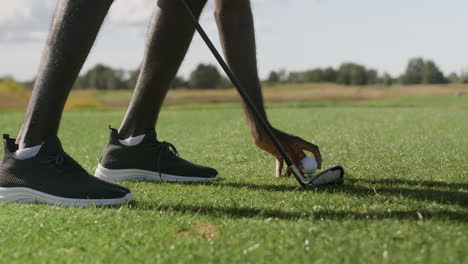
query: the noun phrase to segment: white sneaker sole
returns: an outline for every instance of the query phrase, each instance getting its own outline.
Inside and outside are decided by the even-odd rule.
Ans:
[[[0,187],[0,201],[7,202],[32,203],[42,203],[46,204],[62,206],[67,207],[78,207],[101,206],[107,206],[118,205],[126,203],[134,199],[132,193],[130,193],[121,198],[107,199],[80,199],[66,198],[52,195],[28,188],[21,187],[17,187],[7,188]]]
[[[130,181],[138,181],[169,182],[198,182],[198,183],[215,181],[219,179],[219,175],[213,178],[209,178],[185,176],[179,176],[167,174],[144,170],[135,169],[131,169],[113,170],[105,168],[100,164],[99,164],[95,172],[95,177],[105,180],[109,182]]]

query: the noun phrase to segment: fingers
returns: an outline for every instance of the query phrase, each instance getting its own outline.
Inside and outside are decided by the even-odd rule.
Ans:
[[[306,153],[303,151],[301,147],[289,146],[287,148],[288,155],[296,166],[299,168],[302,168],[302,160],[306,157],[307,157]]]
[[[278,178],[282,177],[282,171],[284,163],[283,158],[276,158],[276,177]]]
[[[317,168],[320,169],[322,168],[322,160],[321,155],[319,151],[315,152],[313,152],[313,153],[318,165]]]
[[[292,146],[286,145],[285,147],[286,153],[287,151],[288,156],[295,165],[301,170],[302,170],[302,162],[301,162],[306,156],[306,154],[301,150],[298,151],[298,149]],[[288,177],[292,175],[292,170],[288,167],[285,174]]]
[[[298,152],[299,164],[299,165],[302,170],[302,160],[307,157],[307,156],[305,152],[301,150],[299,154]]]
[[[319,147],[307,141],[300,138],[299,139],[299,146],[305,150],[310,151],[314,156],[318,164],[318,168],[321,169],[322,161],[321,153],[320,152]]]
[[[302,164],[301,162],[304,157],[306,157],[306,155],[301,149],[298,153],[296,148],[287,145],[285,146],[284,146],[288,156],[295,165],[302,169]],[[284,159],[281,157],[277,157],[276,160],[276,177],[282,177],[282,171],[284,164]],[[286,176],[291,176],[292,172],[290,168],[288,166],[285,173]]]

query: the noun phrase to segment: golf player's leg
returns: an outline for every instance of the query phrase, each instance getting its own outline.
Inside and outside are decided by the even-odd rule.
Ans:
[[[226,60],[231,70],[233,71],[243,87],[249,87],[249,95],[256,105],[262,115],[265,117],[264,105],[260,82],[258,74],[257,65],[255,36],[254,23],[253,17],[251,9],[250,0],[216,0],[215,18],[219,31],[221,43]],[[253,122],[251,119],[249,122]]]
[[[3,141],[5,154],[3,160],[0,164],[0,201],[39,202],[68,206],[109,205],[122,203],[132,199],[131,194],[129,190],[124,187],[108,183],[90,175],[69,156],[64,152],[57,136],[57,132],[65,102],[76,78],[89,52],[112,1],[108,0],[93,1],[89,0],[60,0],[56,9],[46,47],[23,125],[17,140],[12,139],[7,135],[3,135]]]
[[[208,182],[218,179],[218,173],[215,169],[195,164],[180,158],[174,146],[170,143],[158,141],[156,137],[155,126],[159,112],[172,80],[175,76],[187,51],[194,34],[195,28],[189,16],[179,1],[173,0],[160,0],[150,25],[145,55],[137,85],[129,107],[119,132],[111,128],[109,142],[104,152],[95,174],[98,177],[110,181],[139,180],[150,181],[185,182]],[[207,0],[188,0],[187,2],[196,15],[199,16]]]
[[[194,34],[195,29],[193,24],[178,0],[160,0],[153,16],[149,29],[144,59],[142,65],[140,74],[133,97],[123,122],[119,130],[119,135],[125,138],[140,135],[152,130],[155,126],[157,118],[171,82],[174,78],[186,54]],[[189,0],[188,3],[197,16],[199,16],[207,0]]]
[[[17,139],[17,143],[21,148],[35,146],[42,143],[45,138],[56,135],[65,103],[72,86],[82,67],[94,42],[98,32],[111,4],[112,0],[89,1],[85,0],[61,0],[58,4],[52,23],[51,28],[33,91],[22,127]]]

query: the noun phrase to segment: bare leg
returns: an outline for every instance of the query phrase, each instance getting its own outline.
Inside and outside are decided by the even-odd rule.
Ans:
[[[220,35],[221,44],[228,64],[231,69],[235,74],[242,86],[246,88],[249,95],[263,116],[266,116],[264,109],[263,99],[260,81],[258,75],[256,55],[256,49],[254,23],[249,0],[216,0],[216,7],[215,16]],[[251,128],[256,127],[254,124],[256,121],[253,115],[247,114],[248,120]],[[246,113],[250,111],[244,106]]]
[[[150,26],[144,60],[142,66],[141,71],[132,100],[120,129],[119,134],[123,138],[144,134],[154,128],[163,102],[168,90],[170,83],[175,76],[185,56],[194,34],[195,29],[186,11],[178,0],[162,0],[160,3],[161,8],[156,10]],[[189,0],[188,3],[196,15],[199,16],[207,0]]]
[[[60,0],[57,6],[43,57],[37,78],[22,127],[18,136],[17,143],[22,148],[38,145],[46,138],[57,134],[64,105],[74,82],[94,42],[101,25],[112,3],[112,0]]]

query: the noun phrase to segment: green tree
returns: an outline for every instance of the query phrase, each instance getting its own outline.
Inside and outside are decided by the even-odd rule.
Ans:
[[[376,70],[372,69],[368,69],[366,72],[367,85],[368,84],[377,84],[379,80],[378,76],[378,72]]]
[[[338,75],[336,70],[330,67],[329,67],[325,69],[324,68],[322,75],[322,81],[325,82],[336,82],[337,80],[337,75]]]
[[[460,82],[460,78],[457,73],[454,72],[452,73],[447,77],[449,82],[452,83],[458,83]]]
[[[128,89],[127,81],[125,78],[125,72],[122,70],[116,70],[110,67],[100,64],[98,64],[77,80],[75,87],[82,89],[87,89],[110,90]]]
[[[286,81],[292,83],[314,83],[328,81],[326,80],[325,79],[325,71],[319,68],[314,69],[303,72],[293,72],[289,73],[289,75]]]
[[[401,79],[402,84],[430,84],[447,83],[447,80],[436,64],[430,60],[425,61],[423,58],[412,58],[408,63],[406,70]]]
[[[282,82],[287,81],[288,75],[285,69],[281,69],[277,72],[277,74],[278,72],[279,82]]]
[[[468,82],[468,72],[463,72],[460,74],[459,81],[461,83],[467,84]]]
[[[367,84],[367,71],[365,67],[357,64],[351,63],[343,63],[338,70],[337,83],[347,85],[363,85]]]
[[[390,74],[386,73],[383,74],[383,75],[379,77],[378,82],[380,84],[385,85],[383,86],[388,86],[392,85],[394,81],[393,80],[393,79]]]
[[[422,78],[424,70],[425,65],[424,67],[425,62],[424,62],[423,58],[414,58],[409,61],[405,72],[401,79],[403,84],[418,84],[422,83]]]
[[[280,80],[279,74],[275,71],[271,71],[266,81],[269,83],[274,84],[274,83],[278,83]]]
[[[351,84],[354,85],[363,85],[367,84],[367,73],[366,68],[360,65],[354,65],[351,69]]]
[[[140,69],[136,69],[128,72],[128,77],[126,81],[126,85],[128,89],[134,89],[136,86],[140,73]]]
[[[222,76],[219,80],[216,87],[218,89],[227,89],[234,88],[234,86],[230,80],[226,77],[224,77]]]
[[[172,81],[170,87],[170,89],[183,89],[188,88],[189,84],[188,83],[184,78],[180,76],[176,76]]]
[[[288,77],[287,80],[288,83],[302,83],[304,82],[303,73],[299,72],[290,72]]]
[[[422,83],[425,84],[436,84],[447,83],[447,80],[439,69],[433,61],[429,60],[424,62],[424,66],[422,76]]]
[[[304,77],[304,82],[322,82],[323,76],[323,70],[319,68],[313,70],[307,71],[303,73]]]
[[[350,85],[351,83],[351,67],[352,67],[350,63],[346,63],[344,64],[343,64],[339,67],[337,75],[337,83],[346,85]]]
[[[216,88],[221,78],[221,76],[216,66],[212,65],[199,64],[195,70],[191,74],[188,82],[190,88],[195,89],[212,89]]]

